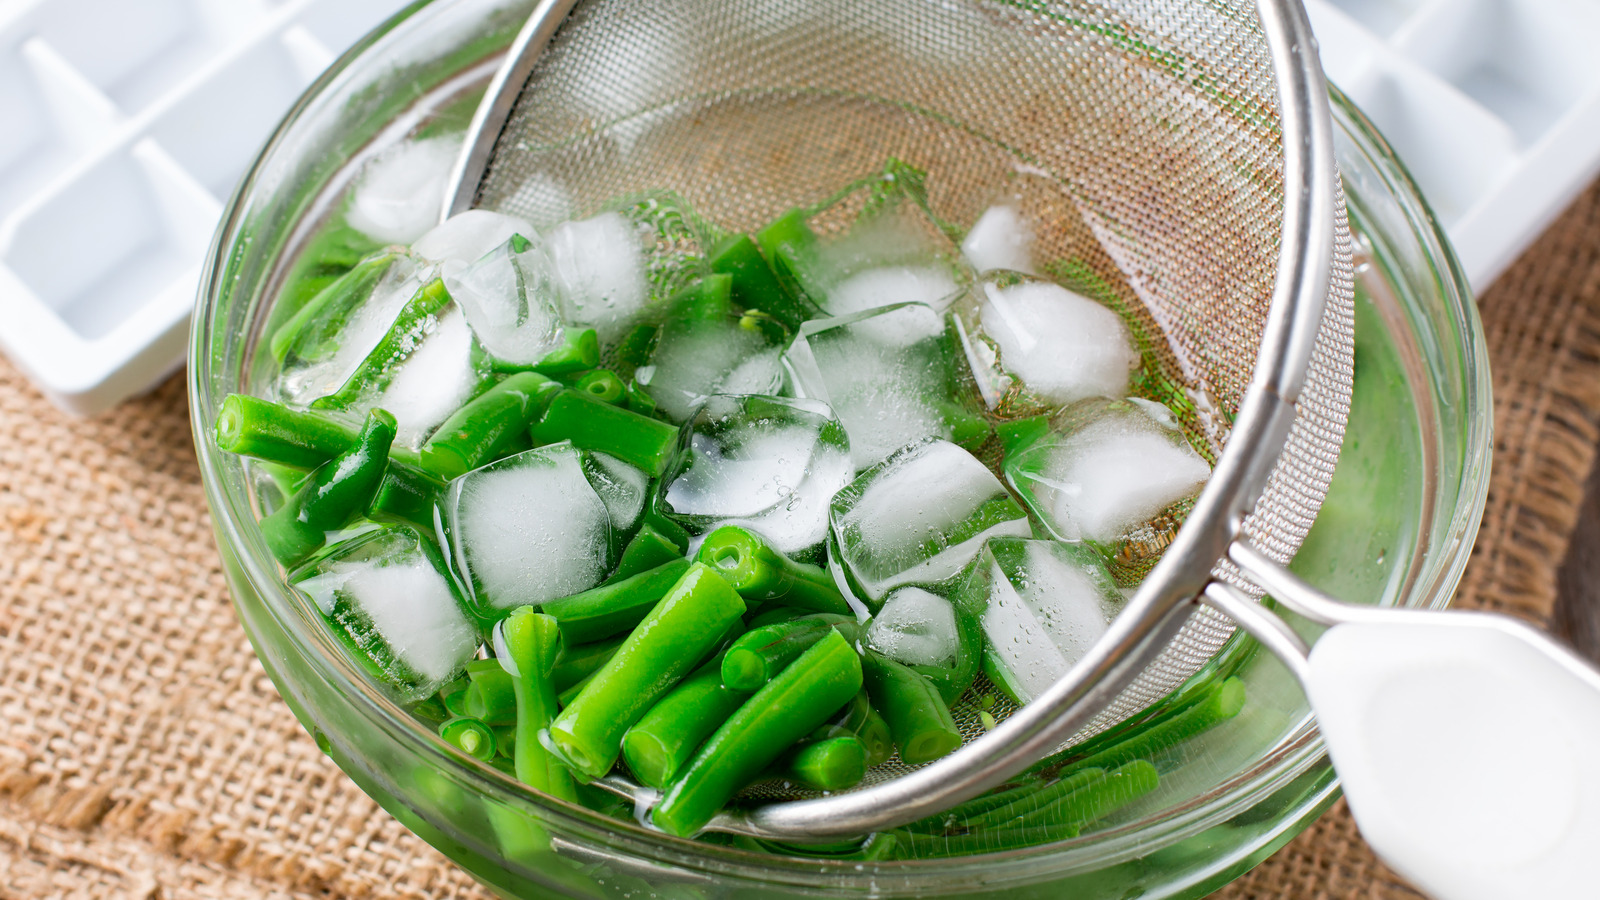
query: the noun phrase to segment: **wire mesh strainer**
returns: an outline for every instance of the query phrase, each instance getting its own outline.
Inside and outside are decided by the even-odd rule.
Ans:
[[[969,222],[1001,191],[1017,196],[1039,235],[1039,257],[1076,260],[1117,289],[1164,344],[1155,349],[1161,376],[1187,391],[1186,430],[1216,450],[1214,475],[1178,536],[1103,640],[1055,686],[984,735],[967,709],[966,747],[917,771],[893,764],[851,794],[767,804],[719,816],[711,828],[792,839],[860,834],[929,815],[995,785],[1061,746],[1148,707],[1205,665],[1234,630],[1229,618],[1196,603],[1214,578],[1254,591],[1226,556],[1241,535],[1272,565],[1287,562],[1310,529],[1336,463],[1350,401],[1353,328],[1350,247],[1333,161],[1325,89],[1302,10],[1293,1],[1261,0],[1260,5],[1153,0],[1106,3],[1029,0],[883,0],[869,4],[812,0],[551,0],[540,5],[513,47],[470,131],[446,214],[478,206],[549,224],[631,193],[669,187],[719,225],[752,230],[787,208],[814,203],[894,155],[930,172],[931,205],[949,220]],[[612,777],[611,787],[646,801],[648,792]]]

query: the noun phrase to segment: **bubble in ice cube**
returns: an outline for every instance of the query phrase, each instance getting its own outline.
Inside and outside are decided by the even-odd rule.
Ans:
[[[1051,427],[1029,442],[1008,451],[1002,468],[1008,481],[1047,529],[1060,540],[1093,542],[1114,556],[1131,554],[1153,558],[1169,541],[1177,525],[1171,510],[1197,496],[1210,474],[1210,465],[1185,439],[1170,410],[1152,401],[1137,399],[1122,401],[1087,401],[1070,408],[1051,420]],[[1133,558],[1121,561],[1124,566],[1134,564]]]
[[[538,236],[532,225],[523,219],[482,209],[472,209],[452,216],[436,226],[412,244],[412,252],[421,257],[434,262],[453,260],[463,263],[473,263],[518,235],[531,239]]]
[[[583,453],[584,470],[592,487],[606,508],[612,529],[619,534],[631,532],[640,520],[647,497],[649,478],[645,472],[608,454],[593,451]]]
[[[890,592],[877,614],[873,616],[863,636],[863,645],[883,656],[910,666],[950,667],[955,664],[960,648],[960,638],[956,611],[950,600],[922,588],[908,585]]]
[[[980,272],[995,270],[1008,270],[1038,275],[1034,267],[1032,252],[1035,236],[1015,205],[1004,204],[992,206],[986,210],[968,232],[961,245],[963,254],[969,263]]]
[[[496,359],[516,365],[532,365],[561,345],[564,333],[556,305],[556,291],[550,275],[551,264],[540,243],[518,233],[470,264],[448,261],[440,268],[445,287],[462,310],[478,342]]]
[[[1060,285],[1008,272],[986,275],[971,303],[963,304],[960,315],[968,360],[989,406],[1025,404],[1055,408],[1090,397],[1119,398],[1127,394],[1131,374],[1140,362],[1126,325],[1113,311]]]
[[[829,503],[852,476],[847,437],[826,406],[817,402],[758,395],[710,397],[685,428],[679,451],[661,482],[661,510],[696,534],[730,523],[756,531],[781,553],[798,554],[820,545],[827,536]]]
[[[649,297],[649,288],[638,228],[619,212],[606,212],[592,218],[562,223],[548,230],[545,236],[545,247],[552,265],[551,271],[561,299],[563,317],[570,324],[594,328],[603,344],[612,345],[622,338],[644,308]]]
[[[459,134],[403,143],[387,150],[366,164],[353,193],[345,218],[349,225],[382,243],[409,244],[422,236],[437,224],[449,175],[459,154],[461,143]]]
[[[318,606],[333,631],[363,666],[410,701],[430,694],[459,671],[478,649],[478,636],[432,544],[407,526],[387,525],[335,546],[326,554],[291,575],[291,582]]]
[[[671,320],[664,325],[649,365],[638,370],[634,376],[657,403],[658,409],[669,421],[685,422],[706,398],[715,394],[777,394],[782,384],[783,374],[779,348],[771,346],[759,331],[741,327],[736,319],[722,321],[699,321]]]
[[[935,584],[958,574],[989,537],[1028,535],[1031,531],[1024,511],[989,470],[972,455],[949,441],[931,440],[902,449],[859,476],[835,497],[830,510],[832,550],[839,558],[858,595],[870,601],[881,601],[891,589],[904,584]]]
[[[904,304],[844,317],[806,322],[784,355],[784,365],[796,394],[829,403],[849,434],[853,463],[859,471],[876,464],[901,447],[932,437],[947,438],[954,436],[944,414],[949,398],[953,364],[944,349],[942,319],[930,308],[921,304]]]
[[[328,395],[343,385],[389,330],[401,311],[432,276],[433,270],[416,257],[402,252],[384,253],[389,260],[369,295],[351,294],[319,309],[311,320],[304,323],[287,351],[278,385],[281,400],[294,405],[306,405],[316,398]]]
[[[988,542],[961,591],[960,602],[975,610],[985,638],[984,670],[1020,703],[1029,702],[1057,681],[1104,634],[1123,602],[1102,561],[1090,551],[1053,541],[998,539]]]
[[[445,525],[454,565],[469,590],[469,600],[481,613],[490,614],[571,595],[597,585],[608,570],[612,527],[606,505],[586,477],[579,451],[564,442],[519,453],[463,475],[450,483],[444,505]]]

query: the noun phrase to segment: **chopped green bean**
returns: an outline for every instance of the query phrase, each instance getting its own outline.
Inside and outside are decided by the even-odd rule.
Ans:
[[[557,621],[565,641],[576,644],[600,640],[626,631],[639,624],[674,586],[691,566],[691,562],[680,557],[636,575],[542,604],[539,610]]]
[[[733,642],[724,657],[721,668],[722,680],[732,689],[753,692],[772,679],[788,665],[833,630],[834,623],[827,617],[818,615],[803,617],[761,627],[747,632]]]
[[[516,670],[513,676],[516,706],[516,737],[513,753],[516,776],[520,781],[559,799],[577,801],[571,774],[541,743],[539,735],[550,724],[557,712],[555,690],[551,677],[560,648],[560,633],[553,620],[526,607],[515,611],[498,625],[500,641],[508,657],[500,662]]]
[[[560,708],[565,709],[587,687],[599,670],[597,669],[558,693],[557,701]]]
[[[854,787],[864,778],[868,765],[868,752],[864,742],[854,735],[840,735],[803,745],[787,760],[782,769],[782,776],[806,788],[823,791],[839,791]]]
[[[698,832],[727,801],[771,764],[786,749],[828,719],[862,688],[861,660],[843,636],[830,632],[749,699],[706,741],[683,771],[670,783],[651,815],[654,824],[671,834],[685,837]]]
[[[294,316],[274,331],[268,343],[269,354],[280,364],[285,362],[292,348],[299,359],[322,359],[329,353],[328,345],[335,342],[344,325],[344,317],[336,314],[338,310],[353,308],[367,299],[383,277],[402,256],[395,252],[386,252],[363,259],[312,297]],[[312,322],[325,317],[320,328],[311,329]]]
[[[863,658],[866,685],[874,706],[888,723],[903,761],[913,765],[931,761],[947,755],[963,742],[948,706],[932,683],[924,676],[904,665],[869,652]]]
[[[846,734],[854,735],[862,741],[867,753],[867,766],[872,767],[887,761],[894,752],[894,745],[891,731],[886,721],[871,704],[869,696],[864,689],[856,695],[834,720],[818,728],[811,736],[811,740],[821,740]]]
[[[671,780],[705,740],[750,696],[750,692],[731,688],[724,684],[721,674],[722,656],[718,655],[691,675],[653,706],[623,737],[622,752],[629,769],[641,783],[651,787],[661,788]]]
[[[404,306],[390,329],[351,374],[343,385],[331,394],[313,401],[311,406],[316,409],[343,409],[351,407],[361,398],[380,391],[389,384],[403,361],[409,358],[424,343],[423,339],[435,326],[437,316],[452,300],[442,281],[436,278],[422,287],[412,299]]]
[[[755,241],[749,235],[740,234],[731,237],[713,247],[709,255],[711,271],[731,276],[733,300],[746,310],[758,310],[770,316],[790,332],[797,331],[806,316],[761,253]]]
[[[552,351],[533,366],[533,371],[552,378],[557,378],[595,368],[599,364],[600,351],[597,333],[593,328],[575,329],[568,328],[564,331],[563,345]]]
[[[466,715],[480,720],[493,727],[506,726],[514,723],[516,718],[516,705],[514,680],[497,659],[480,659],[468,662],[466,668],[470,683],[464,698]]]
[[[617,569],[604,583],[610,583],[630,577],[681,557],[682,553],[681,547],[654,527],[648,524],[643,526],[623,550]]]
[[[568,644],[564,643],[557,657],[551,678],[557,692],[563,691],[587,677],[604,665],[622,644],[626,636],[622,635],[607,640],[578,644]]]
[[[729,629],[740,623],[746,605],[727,583],[705,566],[694,563],[645,618],[613,656],[553,722],[548,731],[555,751],[579,774],[589,780],[605,774],[617,760],[622,735],[725,637]]]
[[[652,477],[659,477],[664,470],[678,438],[678,429],[671,425],[606,403],[581,392],[566,388],[557,395],[531,429],[531,435],[540,445],[569,440],[580,449],[604,452],[644,471]]]
[[[496,742],[494,732],[486,723],[472,717],[457,717],[449,720],[440,725],[439,734],[446,741],[474,758],[485,761],[492,759],[496,751]]]
[[[836,587],[831,575],[821,567],[794,562],[771,548],[760,536],[747,529],[736,526],[723,526],[710,533],[702,544],[696,559],[711,566],[748,600],[757,601],[781,599],[784,605],[825,613],[851,616],[852,610]]]
[[[391,452],[391,458],[368,511],[369,517],[379,520],[396,520],[413,524],[429,532],[435,528],[435,505],[445,489],[445,483],[432,474],[418,467],[396,460]]]
[[[326,413],[294,410],[276,403],[247,395],[230,394],[223,401],[215,423],[215,436],[218,447],[224,451],[304,470],[313,469],[347,452],[357,444],[358,428],[340,418]]]
[[[542,414],[544,407],[561,389],[557,383],[535,372],[520,372],[508,376],[461,407],[440,426],[422,447],[420,457],[423,468],[448,481],[504,455],[524,435],[530,422]]]
[[[1110,769],[1141,758],[1149,759],[1238,714],[1244,705],[1245,691],[1243,682],[1237,676],[1226,679],[1212,688],[1197,701],[1164,721],[1136,731],[1126,739],[1074,763],[1072,767],[1089,766]]]
[[[307,484],[280,509],[260,521],[261,530],[275,556],[288,568],[305,560],[324,543],[327,532],[336,529],[367,508],[379,486],[387,464],[387,453],[396,433],[395,418],[383,409],[373,409],[368,415],[354,447],[317,469]]]
[[[620,378],[612,371],[605,369],[594,369],[584,375],[575,382],[573,389],[589,395],[594,398],[611,405],[624,405],[626,401],[626,387]]]
[[[735,316],[731,299],[732,277],[721,274],[713,274],[703,278],[680,291],[670,299],[671,319],[676,322],[718,322],[730,320]]]

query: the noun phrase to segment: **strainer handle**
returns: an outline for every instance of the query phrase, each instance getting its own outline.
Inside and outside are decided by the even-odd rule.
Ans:
[[[1347,606],[1322,595],[1252,549],[1230,555],[1285,606],[1329,627],[1308,650],[1277,618],[1235,589],[1217,582],[1207,589],[1207,602],[1235,618],[1282,658],[1303,684],[1362,836],[1391,867],[1439,900],[1497,900],[1508,897],[1571,898],[1595,896],[1600,833],[1600,673],[1543,634],[1509,617],[1486,613],[1380,609]]]

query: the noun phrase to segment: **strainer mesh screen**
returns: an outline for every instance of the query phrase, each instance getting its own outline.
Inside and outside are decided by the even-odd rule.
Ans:
[[[942,219],[966,226],[1001,198],[1016,202],[1038,237],[1034,258],[1112,295],[1136,329],[1154,338],[1145,355],[1193,443],[1217,459],[1253,371],[1271,300],[1283,216],[1281,135],[1269,55],[1253,5],[1150,0],[1110,4],[1032,0],[877,0],[871,3],[800,0],[603,0],[580,5],[542,56],[499,140],[476,205],[546,224],[591,213],[622,195],[670,188],[711,221],[729,229],[754,230],[790,207],[814,205],[896,156],[928,172],[929,203]],[[1322,500],[1342,441],[1351,388],[1352,272],[1341,198],[1332,287],[1297,423],[1286,447],[1253,448],[1278,458],[1270,486],[1247,527],[1259,548],[1283,562],[1299,548]],[[1232,632],[1232,623],[1207,610],[1194,615],[1178,640],[1080,738],[1150,705],[1196,671]],[[954,710],[969,738],[982,731],[975,708]],[[903,770],[893,761],[869,778],[869,784]]]

